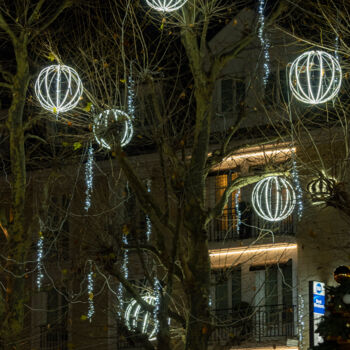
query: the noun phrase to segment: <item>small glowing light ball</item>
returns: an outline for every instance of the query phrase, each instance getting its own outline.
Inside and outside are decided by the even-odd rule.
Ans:
[[[133,135],[133,129],[132,122],[129,116],[124,112],[120,110],[116,109],[110,109],[112,110],[107,110],[99,114],[95,119],[93,127],[93,131],[95,138],[96,142],[102,147],[107,149],[111,149],[111,145],[116,142],[120,143],[122,147],[126,145],[130,142]]]
[[[296,202],[296,197],[294,189],[290,182],[282,177],[272,176],[259,181],[255,186],[252,193],[252,204],[255,211],[259,216],[268,221],[281,221],[288,217],[294,210]]]
[[[350,294],[345,294],[342,299],[345,304],[349,305],[350,303]]]
[[[289,84],[293,94],[299,100],[305,103],[314,105],[324,103],[334,98],[339,91],[342,81],[342,71],[339,63],[337,59],[331,55],[323,51],[309,51],[299,56],[292,64],[289,73]]]
[[[153,315],[146,311],[142,310],[141,305],[137,303],[136,299],[132,299],[128,305],[125,311],[124,317],[126,322],[126,326],[131,330],[137,330],[144,334],[148,334],[148,337],[151,341],[155,339],[157,328],[156,324],[153,319]],[[150,295],[146,295],[141,298],[149,304],[154,306],[156,302],[156,298]]]
[[[310,193],[312,201],[315,203],[320,202],[324,202],[328,200],[331,196],[336,182],[334,179],[330,178],[323,177],[319,177],[311,181],[307,186],[307,191]]]
[[[66,112],[76,107],[83,92],[83,86],[77,72],[72,68],[65,65],[51,65],[40,72],[35,84],[35,93],[42,107],[51,112],[57,114]]]
[[[158,11],[165,12],[171,12],[177,10],[183,6],[187,1],[188,0],[146,0],[147,4],[154,9]]]

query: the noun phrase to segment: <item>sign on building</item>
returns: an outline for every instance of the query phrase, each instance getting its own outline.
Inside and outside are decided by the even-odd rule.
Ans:
[[[323,342],[322,337],[316,331],[318,325],[325,313],[325,300],[326,302],[325,293],[325,285],[323,282],[311,281],[309,283],[309,298],[310,318],[309,316],[310,322],[310,347],[316,346],[318,344]]]

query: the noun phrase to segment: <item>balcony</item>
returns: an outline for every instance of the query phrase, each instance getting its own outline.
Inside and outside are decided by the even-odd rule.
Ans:
[[[40,350],[69,350],[67,345],[68,341],[68,332],[66,328],[62,325],[51,325],[49,328],[47,324],[40,327]]]
[[[268,306],[250,307],[250,306],[240,310],[234,309],[226,309],[214,310],[214,321],[218,326],[211,335],[210,342],[215,344],[238,345],[242,342],[261,342],[283,338],[283,339],[296,337],[296,320],[297,310],[295,306],[275,305],[266,305]]]
[[[295,215],[292,215],[286,219],[280,222],[269,222],[264,220],[258,216],[245,203],[241,203],[244,207],[238,220],[235,210],[229,209],[225,209],[221,217],[214,220],[209,224],[208,230],[209,242],[220,242],[256,238],[260,234],[261,230],[268,230],[277,235],[295,235]]]

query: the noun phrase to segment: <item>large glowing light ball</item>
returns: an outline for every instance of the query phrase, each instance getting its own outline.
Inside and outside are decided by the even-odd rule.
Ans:
[[[183,6],[187,1],[188,0],[146,0],[147,4],[154,9],[158,11],[165,12],[171,12],[177,10]]]
[[[299,100],[308,104],[320,104],[328,101],[334,98],[339,91],[342,81],[342,71],[339,63],[337,59],[331,55],[323,51],[309,51],[299,56],[292,64],[289,73],[289,84],[293,94]]]
[[[148,335],[149,340],[154,340],[156,336],[157,326],[153,319],[153,315],[147,311],[142,310],[141,304],[140,306],[134,298],[129,303],[125,311],[124,316],[126,322],[126,326],[131,330],[135,330],[136,329],[142,333]],[[154,306],[156,303],[156,298],[150,295],[146,295],[141,298],[149,304]]]
[[[57,114],[66,112],[76,107],[80,99],[83,92],[83,86],[78,74],[74,69],[65,65],[52,65],[45,68],[40,72],[35,84],[35,93],[42,107],[51,112]]]
[[[255,211],[260,217],[268,221],[281,221],[288,217],[294,210],[296,202],[296,195],[293,187],[289,181],[282,177],[276,176],[271,176],[259,181],[255,186],[252,193],[252,204]]]
[[[95,119],[93,126],[93,131],[95,138],[96,142],[102,147],[110,150],[113,143],[118,142],[122,147],[126,145],[130,142],[133,135],[133,129],[132,122],[129,116],[124,112],[120,110],[116,109],[110,109],[112,110],[107,110],[99,114]]]

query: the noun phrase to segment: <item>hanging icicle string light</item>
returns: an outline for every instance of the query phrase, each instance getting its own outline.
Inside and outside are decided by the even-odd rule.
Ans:
[[[87,317],[90,322],[92,321],[92,318],[95,312],[94,301],[94,278],[93,274],[92,261],[89,261],[89,271],[87,276],[87,280],[88,304],[88,310]]]
[[[239,235],[241,222],[241,213],[240,209],[239,204],[240,199],[241,191],[242,190],[238,189],[235,194],[235,206],[237,222],[236,224],[237,230],[237,235]]]
[[[263,53],[263,67],[264,71],[263,80],[264,86],[266,87],[268,80],[270,72],[270,55],[269,53],[270,43],[265,32],[265,17],[264,13],[265,7],[265,0],[259,0],[259,5],[258,9],[259,17],[259,22],[258,35],[261,45]]]
[[[36,282],[38,291],[39,290],[41,289],[42,282],[43,276],[44,278],[43,269],[43,265],[44,237],[42,232],[40,230],[37,244],[37,257],[36,261],[37,265],[37,275]]]
[[[157,336],[159,329],[159,316],[161,297],[161,292],[162,288],[160,282],[156,276],[154,279],[154,285],[153,290],[154,288],[154,293],[155,297],[154,304],[153,316],[155,333],[154,335]]]
[[[332,99],[336,96],[340,89],[342,81],[342,71],[339,62],[336,58],[324,51],[308,51],[301,55],[292,63],[289,74],[289,84],[293,94],[299,101],[309,104],[319,104],[324,103]]]
[[[187,1],[188,0],[146,0],[147,4],[152,8],[158,11],[163,12],[170,12],[175,11],[181,8]]]
[[[124,307],[125,302],[124,301],[124,288],[121,282],[118,286],[117,299],[118,301],[117,314],[119,318],[123,315],[122,314]],[[128,267],[128,249],[124,249],[122,260],[121,272],[122,272],[124,279],[128,279],[129,272]],[[128,246],[128,240],[126,235],[123,235],[123,239],[122,240],[124,245]]]
[[[151,236],[152,230],[152,224],[150,219],[148,215],[146,215],[146,235],[147,241],[149,241]],[[146,182],[147,188],[147,190],[150,194],[151,190],[151,180],[147,180],[147,184]]]
[[[128,78],[128,89],[127,87],[128,93],[128,115],[130,116],[131,120],[134,120],[135,116],[135,84],[134,80],[132,76],[132,66],[130,69],[130,75]]]
[[[298,331],[299,345],[301,350],[305,349],[304,348],[304,339],[305,323],[304,319],[305,313],[305,305],[303,296],[300,293],[298,296]]]
[[[68,111],[76,107],[80,99],[83,92],[83,86],[78,74],[73,68],[63,65],[52,65],[47,67],[40,72],[35,84],[35,93],[42,107],[47,110],[57,115]]]
[[[303,192],[301,187],[298,169],[296,164],[297,163],[293,155],[292,164],[292,178],[296,196],[297,216],[299,221],[302,217],[303,213]]]
[[[91,141],[89,146],[88,153],[88,158],[85,167],[85,180],[86,186],[85,195],[86,195],[84,208],[87,212],[91,206],[91,198],[93,190],[93,170],[94,152],[92,144],[92,142]]]

